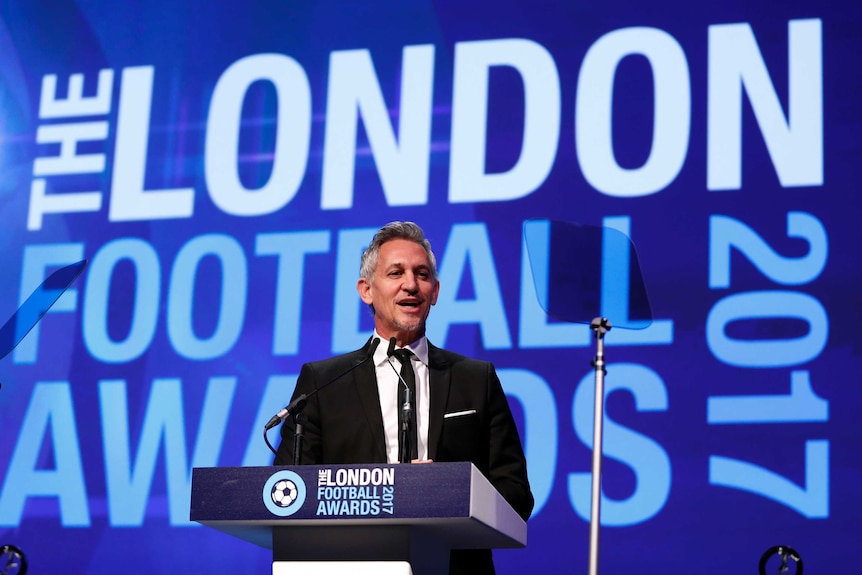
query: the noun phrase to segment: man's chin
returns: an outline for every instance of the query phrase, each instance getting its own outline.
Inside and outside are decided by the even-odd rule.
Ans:
[[[419,321],[421,322],[411,323],[412,324],[396,323],[394,324],[397,329],[409,332],[416,332],[421,331],[424,327],[424,321]]]

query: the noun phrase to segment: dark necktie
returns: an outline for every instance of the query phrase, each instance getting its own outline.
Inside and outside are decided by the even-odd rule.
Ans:
[[[399,459],[403,462],[408,462],[418,458],[417,428],[416,424],[417,420],[417,400],[415,378],[415,374],[412,363],[413,352],[408,349],[399,349],[394,351],[394,354],[401,364],[401,377],[410,389],[410,394],[412,410],[412,414],[408,430],[409,458],[405,461],[405,455],[403,451],[404,446],[399,445]],[[405,393],[404,386],[399,380],[399,401],[398,405],[399,425],[399,442],[402,438],[401,431],[403,428],[403,411],[400,407],[404,404],[405,398]]]

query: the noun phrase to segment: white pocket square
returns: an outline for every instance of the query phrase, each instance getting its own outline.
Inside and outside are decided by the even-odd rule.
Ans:
[[[476,409],[472,409],[444,414],[443,418],[446,419],[456,417],[460,417],[475,414],[477,413]]]

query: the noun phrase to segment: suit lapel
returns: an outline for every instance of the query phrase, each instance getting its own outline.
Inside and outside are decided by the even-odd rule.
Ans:
[[[374,363],[370,361],[356,369],[353,373],[353,381],[360,400],[360,403],[373,437],[372,453],[373,463],[385,463],[387,460],[385,446],[384,429]],[[362,352],[367,353],[367,344]]]
[[[428,342],[429,354],[429,438],[428,455],[431,460],[436,459],[436,454],[442,432],[443,418],[448,400],[451,381],[451,367],[442,351]]]

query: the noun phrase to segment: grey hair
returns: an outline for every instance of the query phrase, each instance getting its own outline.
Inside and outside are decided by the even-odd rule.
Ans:
[[[374,271],[377,265],[380,249],[383,244],[391,240],[402,239],[415,242],[423,247],[429,259],[431,275],[434,281],[438,280],[436,258],[422,228],[413,222],[394,221],[387,224],[376,232],[370,244],[364,251],[361,258],[360,271],[360,276],[370,283],[373,278]]]

